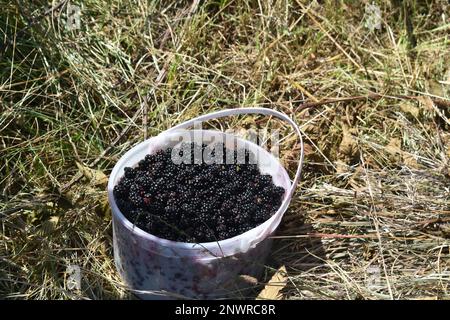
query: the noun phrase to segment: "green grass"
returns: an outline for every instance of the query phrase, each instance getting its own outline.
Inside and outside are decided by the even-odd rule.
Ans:
[[[78,164],[108,174],[121,155],[135,144],[194,116],[225,108],[249,106],[267,106],[288,114],[301,126],[307,146],[303,178],[278,233],[262,287],[276,268],[285,264],[289,279],[282,292],[285,299],[449,299],[450,261],[450,108],[432,102],[429,97],[450,100],[450,9],[447,1],[408,1],[410,10],[389,1],[374,1],[382,8],[382,30],[369,31],[365,26],[364,5],[348,1],[262,1],[208,1],[204,3],[151,1],[70,1],[81,8],[80,30],[66,30],[66,3],[48,15],[41,15],[56,1],[1,1],[0,21],[0,298],[108,299],[132,297],[116,273],[112,257],[111,215],[106,202],[106,188],[80,175]],[[269,125],[281,128],[285,137],[281,159],[293,174],[299,150],[293,135],[284,124],[271,119]],[[303,102],[362,95],[376,92],[390,97],[328,104],[308,110],[296,111]],[[80,265],[83,280],[81,292],[67,289],[67,266]],[[255,117],[241,117],[209,123],[217,129],[249,127]],[[404,22],[411,19],[415,46]],[[395,95],[420,96],[419,100],[402,100]],[[259,126],[266,126],[268,120],[257,116]]]

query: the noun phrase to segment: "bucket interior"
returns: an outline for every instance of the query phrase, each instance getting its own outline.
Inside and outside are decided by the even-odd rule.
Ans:
[[[289,205],[288,193],[286,190],[282,204],[276,213],[264,223],[238,236],[216,242],[202,243],[183,243],[159,238],[140,229],[127,220],[117,207],[112,191],[123,175],[125,167],[133,167],[148,154],[152,154],[160,150],[176,146],[180,141],[187,142],[195,141],[200,136],[204,143],[208,144],[212,141],[219,141],[224,142],[227,148],[244,147],[256,154],[258,167],[261,173],[271,175],[275,185],[280,186],[287,190],[291,187],[291,182],[286,171],[278,160],[271,154],[261,147],[252,142],[227,133],[210,130],[178,130],[176,131],[166,131],[139,144],[127,152],[118,162],[111,173],[108,185],[108,196],[115,222],[121,224],[137,236],[152,241],[157,241],[160,246],[170,248],[172,254],[175,250],[179,256],[192,255],[198,255],[199,250],[211,258],[232,255],[238,252],[244,252],[266,238],[268,235],[272,234],[280,222],[283,214]]]

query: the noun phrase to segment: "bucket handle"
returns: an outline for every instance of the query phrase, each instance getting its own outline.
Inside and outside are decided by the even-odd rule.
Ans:
[[[201,122],[209,120],[216,119],[233,115],[252,114],[258,114],[269,115],[274,116],[289,123],[295,131],[299,138],[301,147],[300,154],[299,162],[294,179],[288,192],[288,197],[286,197],[282,204],[282,207],[286,201],[290,201],[292,197],[296,187],[300,179],[303,162],[304,154],[304,148],[303,141],[300,129],[294,121],[285,114],[275,110],[269,108],[253,107],[251,108],[243,108],[227,109],[199,116],[177,125],[166,131],[185,129],[193,125],[197,122]]]

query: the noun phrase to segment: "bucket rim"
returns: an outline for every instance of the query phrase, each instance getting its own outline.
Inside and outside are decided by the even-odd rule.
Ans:
[[[113,218],[116,218],[120,224],[128,229],[132,233],[149,241],[153,241],[164,247],[169,247],[175,249],[198,250],[204,249],[208,252],[208,248],[225,246],[236,241],[240,237],[252,231],[257,228],[265,229],[278,219],[280,220],[273,226],[272,231],[276,229],[291,200],[286,198],[290,197],[288,190],[292,184],[292,182],[286,170],[280,162],[273,155],[263,148],[252,142],[230,133],[223,132],[216,130],[189,130],[179,129],[177,130],[165,131],[159,134],[172,134],[177,135],[181,133],[192,132],[207,132],[232,137],[238,141],[257,149],[261,152],[265,153],[265,156],[270,157],[277,165],[288,184],[282,203],[276,212],[267,220],[261,224],[243,233],[237,235],[233,237],[222,240],[197,243],[176,241],[158,237],[141,229],[125,217],[118,207],[113,194],[113,190],[120,168],[125,166],[132,156],[140,150],[148,146],[153,140],[159,136],[152,137],[144,141],[139,143],[127,151],[119,160],[114,167],[109,177],[107,188],[108,196],[108,201],[111,208]],[[135,165],[140,159],[131,165]]]

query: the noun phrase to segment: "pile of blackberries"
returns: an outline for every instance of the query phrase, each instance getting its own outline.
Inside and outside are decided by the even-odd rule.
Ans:
[[[126,218],[141,229],[160,238],[184,242],[207,242],[223,240],[244,233],[269,219],[280,208],[285,189],[274,185],[271,175],[262,175],[254,161],[254,154],[245,149],[237,150],[227,150],[223,143],[210,146],[193,143],[182,143],[174,149],[170,148],[147,155],[133,168],[126,166],[124,176],[114,188],[114,197],[119,208]],[[208,154],[208,150],[210,155],[223,157],[223,164],[218,163],[208,164],[193,157],[199,154]],[[192,164],[173,160],[172,154],[185,155],[187,150]],[[230,153],[233,160],[230,165]]]

